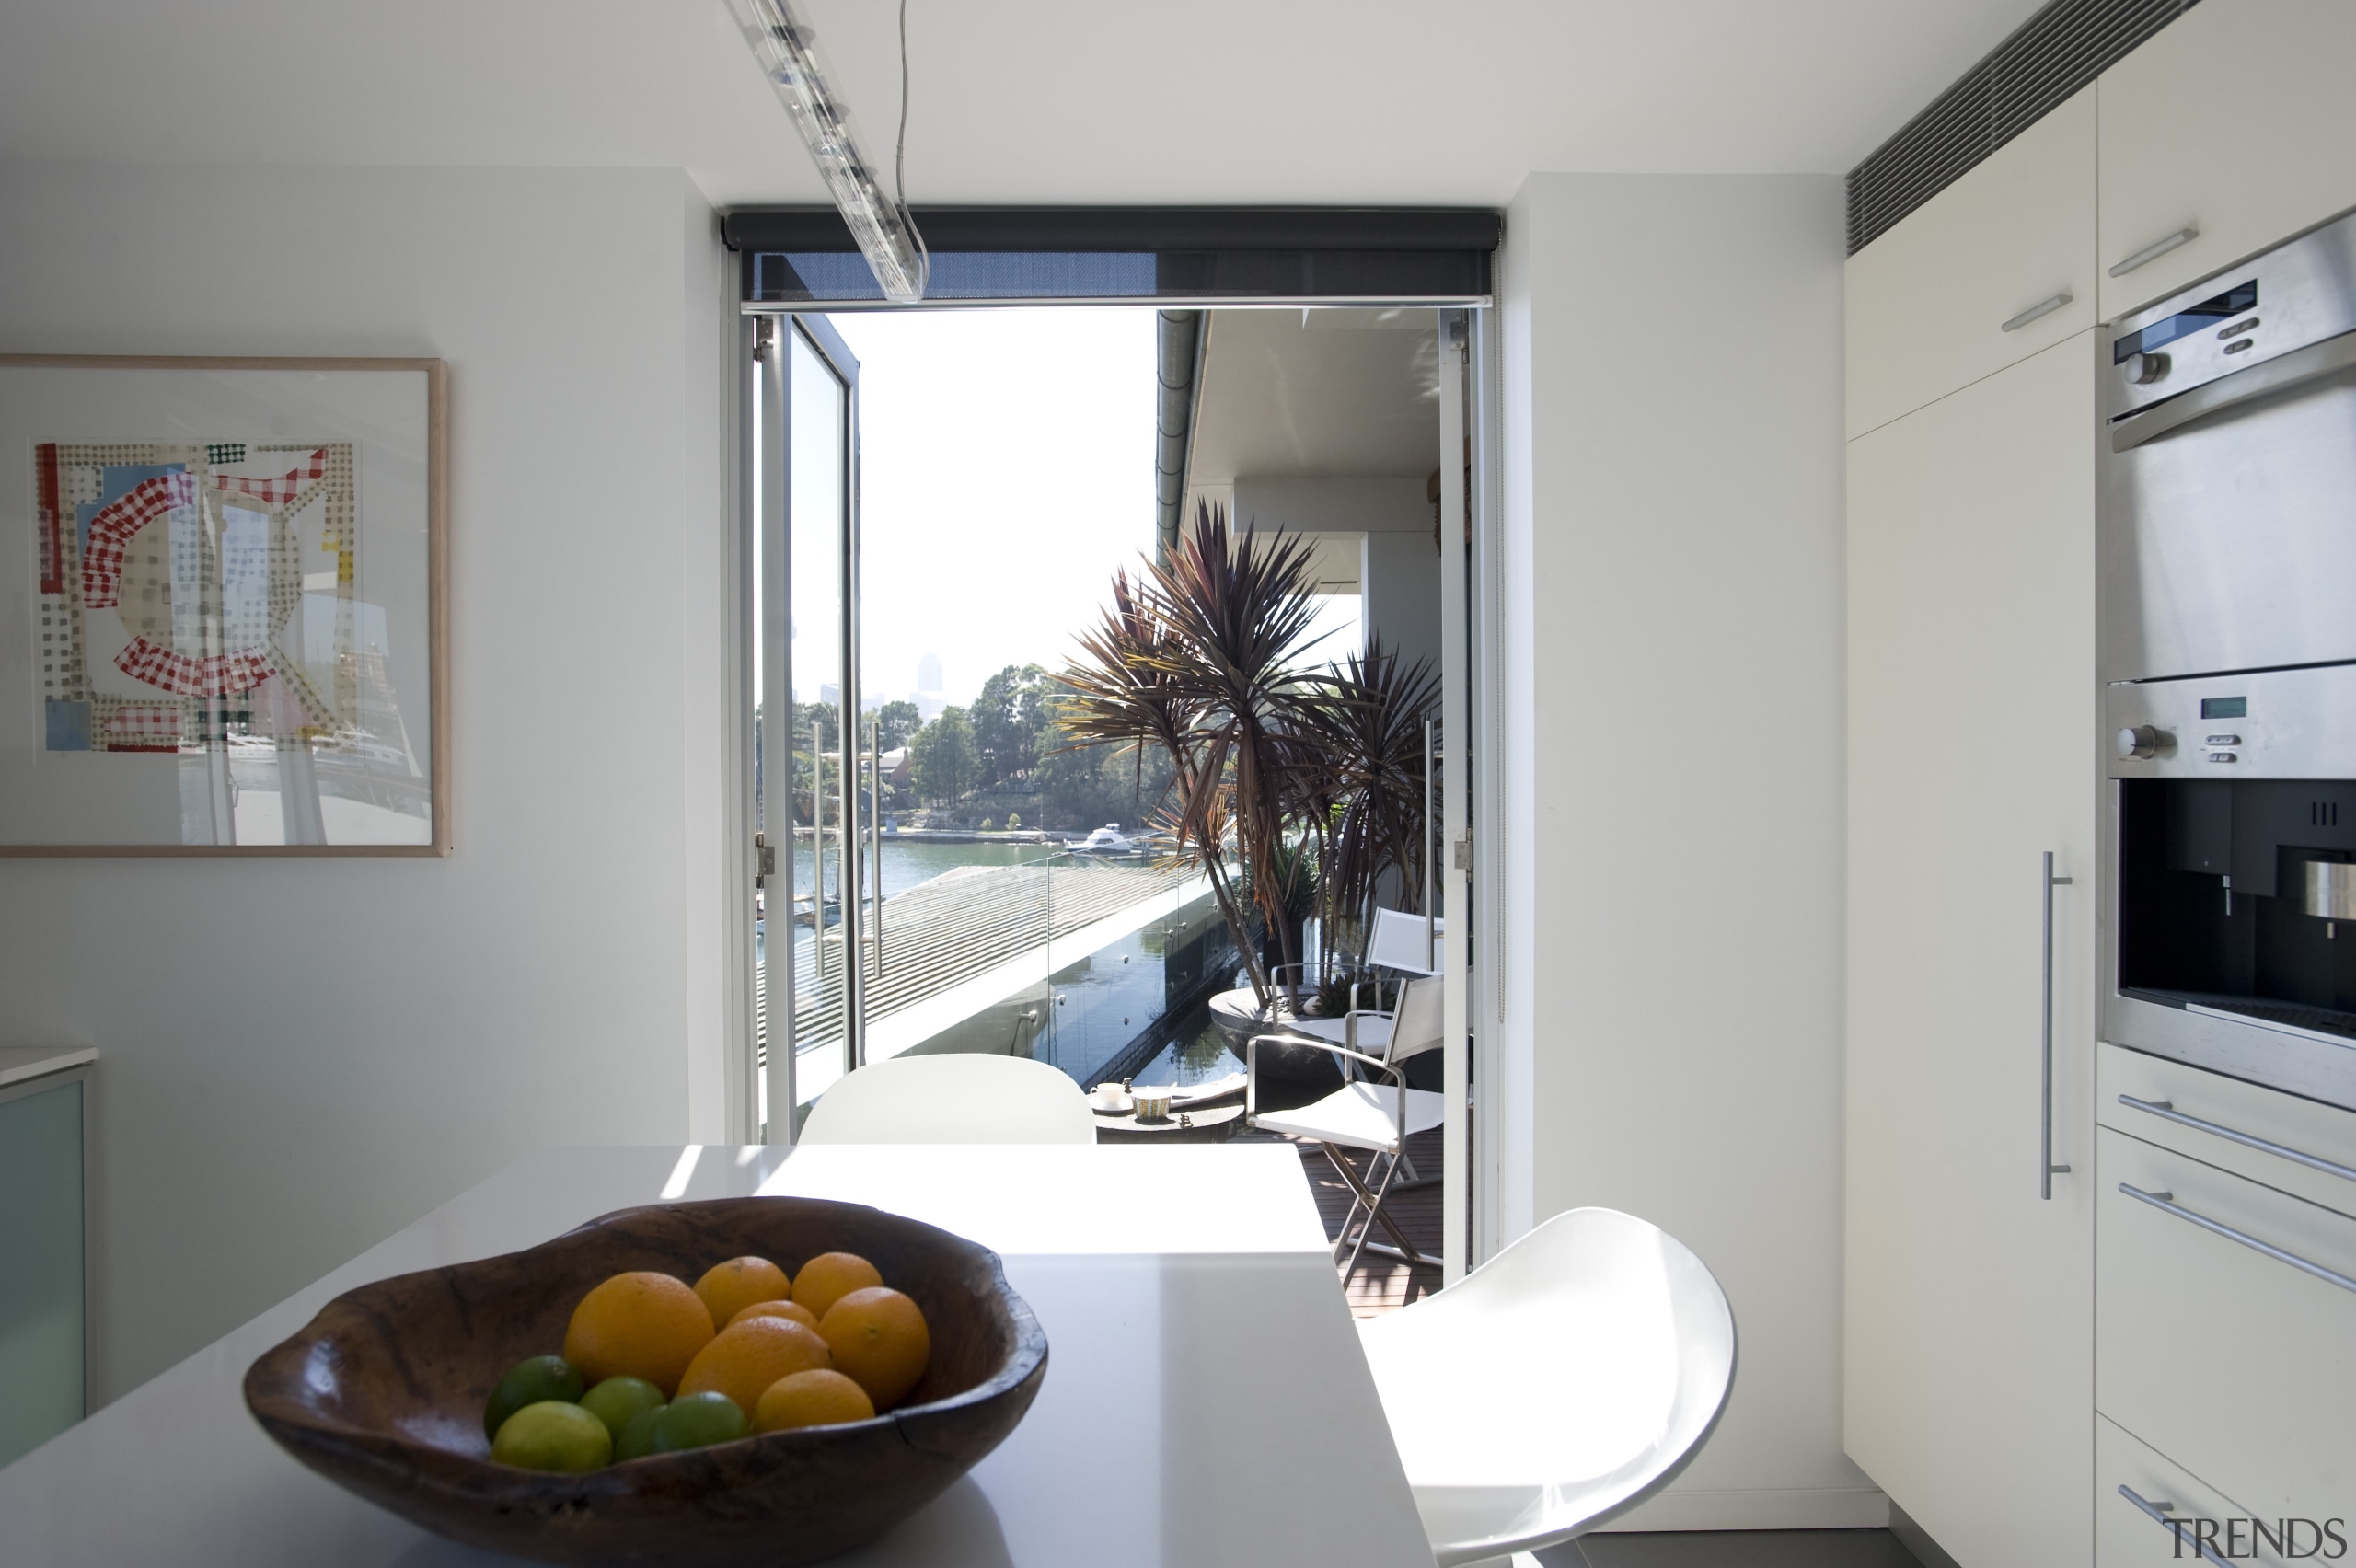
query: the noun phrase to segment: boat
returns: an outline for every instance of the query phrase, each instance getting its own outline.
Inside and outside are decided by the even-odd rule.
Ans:
[[[1093,830],[1084,840],[1064,842],[1063,848],[1069,853],[1093,855],[1140,855],[1151,852],[1154,847],[1149,839],[1131,838],[1122,834],[1115,823]]]

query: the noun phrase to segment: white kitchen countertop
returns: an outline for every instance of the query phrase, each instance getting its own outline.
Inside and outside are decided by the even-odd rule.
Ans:
[[[918,1563],[975,1565],[1321,1563],[1429,1568],[1431,1558],[1295,1151],[1288,1146],[1057,1146],[571,1148],[533,1154],[0,1472],[0,1538],[10,1563],[429,1568],[503,1561],[429,1535],[307,1471],[272,1445],[242,1406],[244,1369],[337,1294],[375,1278],[527,1247],[610,1210],[664,1199],[784,1193],[858,1200],[944,1227],[994,1248],[1050,1339],[1049,1368],[1035,1404],[1009,1439],[946,1493],[877,1542],[836,1561],[852,1568]]]
[[[96,1047],[52,1046],[49,1047],[0,1047],[0,1089],[40,1077],[95,1062],[99,1055]]]

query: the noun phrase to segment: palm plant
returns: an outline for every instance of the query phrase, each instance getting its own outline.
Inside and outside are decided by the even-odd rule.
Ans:
[[[1141,785],[1144,746],[1157,746],[1172,759],[1172,779],[1156,813],[1175,846],[1169,860],[1207,874],[1264,1009],[1275,1000],[1276,967],[1298,973],[1299,929],[1310,912],[1322,912],[1324,932],[1363,926],[1380,881],[1395,870],[1409,899],[1421,896],[1421,725],[1437,686],[1422,663],[1403,672],[1380,646],[1329,673],[1304,673],[1300,658],[1315,609],[1306,542],[1230,530],[1223,510],[1206,505],[1170,560],[1114,577],[1112,602],[1064,673],[1060,726],[1073,746],[1120,744],[1137,749]],[[1251,935],[1254,917],[1274,945],[1276,966]]]
[[[1115,571],[1111,601],[1098,626],[1078,636],[1080,652],[1059,676],[1067,693],[1058,704],[1058,726],[1068,741],[1064,750],[1103,744],[1126,745],[1133,752],[1138,787],[1143,788],[1145,746],[1159,746],[1171,759],[1172,771],[1168,791],[1154,813],[1177,846],[1177,855],[1206,873],[1221,913],[1251,966],[1255,991],[1264,990],[1266,977],[1244,935],[1249,918],[1224,848],[1229,836],[1227,801],[1221,778],[1203,774],[1207,763],[1191,744],[1203,705],[1173,671],[1184,657],[1170,626],[1154,612],[1150,584],[1133,584],[1126,571]]]
[[[1406,665],[1375,636],[1363,655],[1346,657],[1318,680],[1322,698],[1304,708],[1305,728],[1296,740],[1307,754],[1301,768],[1321,824],[1321,929],[1330,954],[1336,937],[1367,931],[1386,878],[1392,879],[1400,905],[1414,909],[1424,897],[1428,832],[1425,799],[1425,724],[1438,705],[1439,679],[1425,659]]]

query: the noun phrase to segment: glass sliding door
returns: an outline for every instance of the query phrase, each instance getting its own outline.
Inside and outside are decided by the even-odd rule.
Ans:
[[[756,554],[756,824],[759,861],[756,963],[757,1106],[765,1142],[791,1142],[802,1109],[861,1060],[860,999],[874,956],[863,894],[872,881],[863,853],[871,783],[861,764],[864,726],[858,721],[858,363],[824,317],[789,316],[764,329],[759,358],[759,517]]]

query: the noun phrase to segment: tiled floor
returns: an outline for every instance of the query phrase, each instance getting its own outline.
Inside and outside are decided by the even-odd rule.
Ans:
[[[1542,1568],[1920,1568],[1918,1562],[1887,1529],[1767,1531],[1600,1533],[1534,1555]]]

